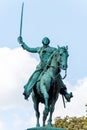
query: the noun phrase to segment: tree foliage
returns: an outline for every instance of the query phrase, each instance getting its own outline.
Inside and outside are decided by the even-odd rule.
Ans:
[[[54,122],[56,122],[54,123],[54,127],[57,127],[57,128],[65,128],[66,130],[87,130],[87,117],[86,116],[83,116],[83,117],[69,117],[69,116],[67,116],[65,118],[61,118],[61,117],[56,117]],[[85,105],[86,106],[86,113],[87,113],[87,104]],[[87,115],[87,114],[86,114]]]
[[[57,127],[61,128],[65,128],[67,130],[87,130],[87,117],[70,117],[66,116],[66,117],[62,119],[61,117],[56,117],[55,120],[54,127],[56,127],[59,128]]]
[[[87,115],[87,104],[85,105],[86,107],[86,117]]]

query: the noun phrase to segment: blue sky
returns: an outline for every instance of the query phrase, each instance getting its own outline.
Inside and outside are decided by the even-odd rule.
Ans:
[[[87,57],[86,59],[87,51],[87,1],[85,0],[46,0],[25,0],[24,3],[24,9],[23,30],[22,35],[24,40],[30,47],[34,47],[41,46],[41,41],[44,36],[48,36],[51,41],[51,46],[57,47],[57,45],[63,46],[64,45],[68,45],[69,50],[68,71],[67,78],[63,81],[67,84],[68,91],[73,91],[74,97],[71,102],[72,103],[67,104],[67,108],[63,110],[63,105],[61,99],[61,95],[57,105],[54,114],[54,118],[57,116],[67,116],[65,115],[74,116],[76,115],[79,116],[85,115],[85,103],[87,103],[87,98],[86,94],[87,88]],[[25,101],[22,95],[23,91],[23,86],[27,81],[29,77],[35,69],[35,67],[39,61],[38,55],[33,55],[23,50],[20,46],[17,41],[17,37],[19,36],[20,24],[20,16],[21,10],[22,0],[17,0],[13,1],[9,0],[0,1],[0,67],[0,96],[0,129],[5,130],[11,130],[9,129],[18,130],[23,130],[29,127],[35,126],[35,114],[33,108],[33,104],[30,97],[29,103]],[[43,106],[40,107],[41,111],[42,111]],[[76,109],[79,109],[77,114]],[[58,111],[59,108],[59,113]]]

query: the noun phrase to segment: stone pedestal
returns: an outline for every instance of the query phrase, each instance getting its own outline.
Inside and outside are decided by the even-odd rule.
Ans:
[[[30,128],[26,130],[67,130],[63,128],[58,128],[48,127],[39,127],[35,128]]]

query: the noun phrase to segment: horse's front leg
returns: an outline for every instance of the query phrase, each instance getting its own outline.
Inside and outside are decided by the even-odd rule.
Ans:
[[[45,122],[49,112],[49,109],[45,108],[43,112],[43,126],[45,126]]]
[[[48,109],[48,101],[49,97],[45,84],[42,84],[41,82],[41,92],[43,95],[45,103],[45,108]]]
[[[55,104],[58,98],[58,95],[60,94],[55,93],[54,97],[52,98],[54,98],[51,102],[51,104],[49,110],[50,114],[49,115],[48,123],[48,127],[52,127],[52,116],[55,108]]]
[[[48,127],[52,127],[52,115],[54,111],[54,107],[55,103],[53,103],[50,105],[49,112],[49,116],[48,123]]]
[[[36,96],[35,95],[33,91],[32,96],[32,97],[34,104],[34,110],[35,108],[37,122],[36,123],[36,127],[40,127],[39,119],[40,115],[39,110],[39,103]]]
[[[41,79],[40,86],[41,94],[42,92],[45,102],[45,108],[48,109],[48,104],[49,96],[48,92],[50,88],[51,79],[50,76],[49,77],[46,73]]]

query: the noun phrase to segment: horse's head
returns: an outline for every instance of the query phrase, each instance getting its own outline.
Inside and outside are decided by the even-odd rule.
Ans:
[[[68,55],[69,57],[68,50],[68,46],[64,47],[66,46],[60,47],[58,45],[58,59],[57,60],[59,64],[60,69],[66,70],[68,66],[67,63]]]

